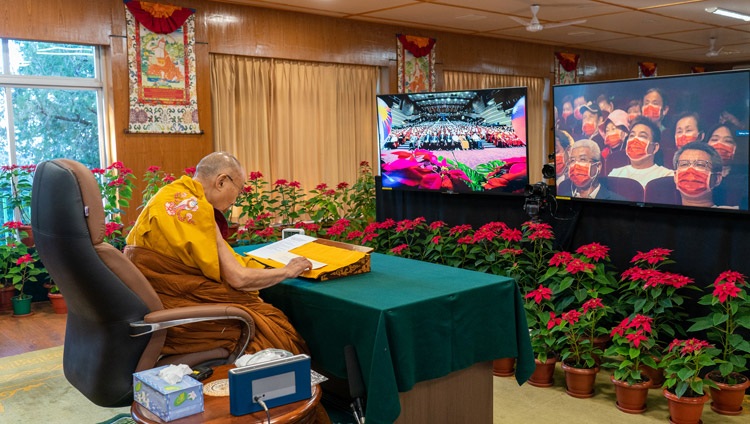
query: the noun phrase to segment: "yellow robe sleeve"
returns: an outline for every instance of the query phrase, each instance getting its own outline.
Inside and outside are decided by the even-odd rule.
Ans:
[[[127,244],[145,247],[180,261],[185,265],[200,269],[204,276],[216,281],[221,281],[221,277],[216,240],[217,229],[214,218],[213,206],[206,199],[202,186],[191,178],[184,176],[161,189],[148,203],[139,216],[127,239]],[[235,254],[235,258],[244,266],[257,267],[257,265],[248,259]]]

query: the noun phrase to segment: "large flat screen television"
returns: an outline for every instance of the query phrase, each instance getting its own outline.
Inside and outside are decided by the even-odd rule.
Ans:
[[[528,183],[526,117],[525,101],[527,92],[526,87],[513,87],[476,90],[378,95],[378,133],[382,187],[386,190],[415,190],[454,193],[521,194]]]
[[[748,211],[748,166],[749,162],[748,133],[750,122],[750,71],[742,70],[553,86],[553,99],[556,114],[555,149],[556,191],[558,198],[588,201],[624,202],[643,206],[682,207],[707,210]]]

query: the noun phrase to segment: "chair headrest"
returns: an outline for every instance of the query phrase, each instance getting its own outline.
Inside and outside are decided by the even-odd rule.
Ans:
[[[39,189],[52,190],[59,186],[59,178],[63,178],[67,172],[45,172],[45,168],[52,166],[68,172],[71,177],[75,179],[80,190],[80,194],[83,207],[82,213],[84,214],[85,220],[91,240],[94,245],[102,243],[105,235],[105,216],[101,191],[94,175],[86,166],[76,161],[68,159],[56,159],[39,164],[37,168],[37,177],[34,183]],[[76,193],[68,193],[69,196],[75,196]],[[55,205],[44,205],[48,207]]]

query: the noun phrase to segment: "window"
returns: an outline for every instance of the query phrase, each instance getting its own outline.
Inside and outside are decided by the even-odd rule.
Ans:
[[[103,82],[101,77],[99,48],[95,46],[64,44],[6,39],[0,39],[1,54],[0,65],[0,166],[36,164],[45,160],[63,157],[77,160],[91,168],[102,167],[106,158],[103,104]],[[3,203],[0,220],[12,219],[12,212]]]

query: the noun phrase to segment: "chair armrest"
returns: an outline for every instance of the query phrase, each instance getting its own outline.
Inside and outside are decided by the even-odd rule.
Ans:
[[[246,311],[234,305],[208,304],[186,307],[165,309],[152,312],[146,315],[143,320],[130,323],[131,329],[131,337],[136,337],[173,327],[199,322],[230,319],[239,321],[243,324],[238,342],[235,349],[228,358],[228,362],[233,362],[239,355],[243,354],[247,346],[254,335],[255,328],[253,319]]]

